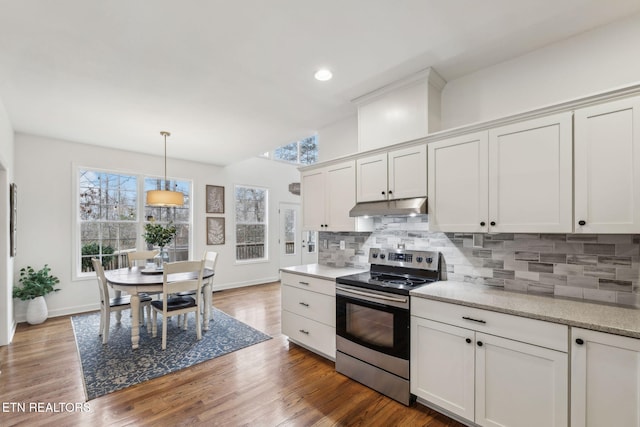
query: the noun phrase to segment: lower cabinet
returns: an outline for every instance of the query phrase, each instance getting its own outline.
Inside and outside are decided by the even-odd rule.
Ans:
[[[336,351],[335,304],[335,281],[284,272],[281,275],[281,290],[282,302],[281,323],[282,333],[292,341],[331,360],[335,360]]]
[[[412,298],[411,336],[411,391],[424,403],[434,405],[462,419],[484,426],[568,426],[568,327],[530,319],[418,298]]]
[[[576,328],[572,328],[571,339],[572,350],[571,363],[571,427],[627,426],[640,426],[640,340],[636,339]]]

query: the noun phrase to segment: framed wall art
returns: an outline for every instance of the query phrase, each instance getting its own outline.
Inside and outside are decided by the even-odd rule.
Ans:
[[[207,245],[221,245],[225,243],[225,218],[221,217],[207,217]]]
[[[17,250],[17,185],[13,182],[10,186],[10,251],[10,256],[15,258]]]
[[[224,213],[224,186],[206,185],[206,213]]]

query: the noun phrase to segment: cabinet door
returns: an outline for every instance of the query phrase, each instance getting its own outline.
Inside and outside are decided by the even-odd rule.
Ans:
[[[476,423],[482,426],[554,427],[567,426],[568,420],[568,355],[561,352],[476,332]]]
[[[474,332],[470,330],[432,321],[418,317],[411,316],[411,364],[410,368],[411,382],[411,392],[421,398],[466,419],[473,421],[474,417]]]
[[[365,158],[357,159],[356,163],[357,171],[357,202],[387,200],[387,154],[384,153],[371,156]]]
[[[575,229],[577,233],[640,233],[640,98],[637,97],[578,110],[575,113]]]
[[[571,112],[556,115],[500,127],[489,131],[489,223],[493,232],[534,232],[563,233],[572,231],[572,147]]]
[[[325,199],[326,209],[325,214],[327,227],[323,229],[326,231],[355,231],[355,219],[348,216],[349,212],[354,206],[356,202],[355,194],[356,188],[355,165],[355,161],[352,161],[330,166],[326,170],[326,190]]]
[[[417,197],[425,197],[427,194],[427,155],[426,144],[424,144],[393,151],[388,153],[388,191],[389,199],[399,199]]]
[[[301,179],[301,188],[303,212],[303,228],[307,230],[320,230],[321,226],[325,224],[325,175],[323,171],[319,169],[311,171],[302,174]]]
[[[640,426],[640,340],[576,328],[572,328],[571,393],[571,427],[625,426]]]
[[[487,131],[449,139],[428,144],[428,195],[429,229],[433,231],[472,232],[488,232],[488,136]]]

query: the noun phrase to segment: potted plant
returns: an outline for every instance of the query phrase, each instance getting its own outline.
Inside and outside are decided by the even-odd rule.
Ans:
[[[165,226],[152,221],[144,225],[145,234],[144,232],[142,236],[147,244],[160,247],[160,263],[169,261],[169,256],[164,247],[172,241],[177,231],[176,227],[172,223]],[[157,267],[161,267],[161,265],[157,265]]]
[[[22,286],[13,288],[13,297],[18,298],[24,301],[29,301],[27,308],[27,322],[32,325],[44,322],[48,316],[48,310],[44,296],[52,292],[58,291],[61,289],[53,287],[60,282],[58,277],[51,275],[49,266],[46,263],[43,268],[37,271],[30,266],[21,269],[19,281]]]

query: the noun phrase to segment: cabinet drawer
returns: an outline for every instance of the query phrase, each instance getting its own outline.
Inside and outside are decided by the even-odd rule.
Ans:
[[[335,328],[318,322],[285,310],[282,310],[282,333],[290,338],[291,340],[332,359],[335,360],[336,346],[336,332]]]
[[[330,326],[335,327],[336,312],[335,301],[335,297],[306,290],[300,289],[294,286],[282,285],[282,309],[325,324]]]
[[[288,285],[332,296],[335,296],[335,281],[308,276],[289,273],[287,272],[281,272],[281,283],[284,285]]]
[[[489,334],[503,337],[568,353],[568,344],[569,330],[567,326],[528,318],[448,303],[421,298],[411,297],[411,314],[417,316]]]

